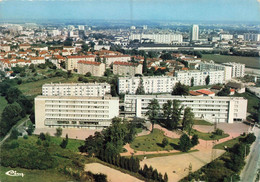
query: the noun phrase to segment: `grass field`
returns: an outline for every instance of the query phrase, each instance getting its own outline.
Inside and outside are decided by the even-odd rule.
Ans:
[[[202,58],[208,60],[212,60],[216,62],[217,63],[233,62],[245,64],[245,66],[251,68],[260,69],[260,58],[258,57],[249,57],[237,56],[221,55],[207,54],[203,54]]]
[[[194,125],[205,125],[212,126],[213,124],[207,121],[203,120],[194,120]]]
[[[3,111],[7,104],[7,103],[6,99],[2,96],[0,96],[0,118],[1,120],[1,116]]]
[[[134,141],[130,144],[131,148],[132,148],[139,151],[160,151],[171,150],[176,149],[176,148],[178,145],[179,139],[174,139],[164,136],[163,131],[162,131],[158,129],[153,129],[155,130],[151,133],[147,135],[136,137]],[[162,146],[162,142],[163,138],[167,138],[169,142],[169,144],[165,147]]]
[[[19,91],[22,91],[22,93],[28,96],[33,96],[40,95],[42,91],[42,85],[46,83],[57,83],[62,82],[60,83],[69,82],[67,83],[77,82],[78,77],[74,77],[67,79],[63,77],[52,77],[54,78],[49,78],[40,80],[33,82],[26,83],[19,85],[17,85],[17,88],[21,90]]]
[[[16,168],[6,167],[0,166],[0,180],[3,182],[56,182],[73,181],[73,178],[69,177],[70,176],[63,175],[57,171],[52,169],[53,170],[32,170],[21,168]],[[9,176],[5,174],[5,173],[10,170],[13,170],[17,172],[18,173],[23,173],[24,175],[23,177],[19,176],[15,177]]]
[[[222,143],[218,144],[214,146],[214,149],[220,149],[224,150],[226,145],[228,148],[232,148],[236,143],[239,143],[239,139],[243,137],[241,136],[238,137],[233,139],[232,139]]]
[[[78,147],[84,144],[84,141],[80,140],[73,139],[69,139],[68,144],[66,148],[70,150],[75,152],[79,152]],[[58,137],[60,138],[56,137],[51,137],[51,142],[57,145],[60,145],[63,139],[64,138]]]
[[[191,135],[197,134],[200,139],[207,140],[211,140],[216,139],[216,140],[228,137],[229,136],[228,134],[218,135],[213,135],[212,133],[206,133],[200,132],[196,130],[193,129],[191,133]],[[214,136],[214,139],[213,137]]]

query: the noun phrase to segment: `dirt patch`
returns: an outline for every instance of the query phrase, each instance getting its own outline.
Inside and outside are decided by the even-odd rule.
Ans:
[[[123,182],[121,181],[128,182],[142,182],[142,181],[128,174],[123,173],[119,171],[103,165],[98,163],[92,163],[90,164],[86,164],[85,167],[85,171],[90,171],[95,174],[100,173],[106,174],[107,176],[108,181],[113,182]]]

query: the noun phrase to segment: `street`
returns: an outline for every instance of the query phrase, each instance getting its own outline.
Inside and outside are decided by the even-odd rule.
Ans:
[[[256,140],[253,144],[250,149],[250,153],[246,160],[246,164],[244,168],[241,173],[240,178],[241,178],[241,182],[254,182],[255,177],[257,172],[258,167],[259,168],[258,164],[260,163],[259,159],[260,160],[259,156],[260,152],[260,141],[259,128],[255,127],[254,130],[254,132],[256,136]]]

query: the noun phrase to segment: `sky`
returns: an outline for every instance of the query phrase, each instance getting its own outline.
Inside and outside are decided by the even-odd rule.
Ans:
[[[4,21],[12,19],[13,20],[18,19],[23,20],[32,19],[39,20],[52,19],[61,20],[68,19],[75,20],[79,19],[94,20],[98,19],[103,20],[158,20],[181,21],[224,21],[247,22],[257,21],[260,22],[260,0],[0,0],[0,20]]]

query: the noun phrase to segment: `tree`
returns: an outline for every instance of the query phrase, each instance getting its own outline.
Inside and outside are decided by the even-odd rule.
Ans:
[[[112,69],[107,68],[104,73],[105,74],[103,75],[108,77],[112,75],[113,74],[111,70]]]
[[[183,127],[184,130],[188,131],[189,136],[190,134],[190,133],[194,124],[194,113],[192,112],[190,107],[186,107],[184,110],[184,114],[182,123]]]
[[[189,149],[190,151],[191,145],[192,147],[190,139],[187,134],[183,134],[180,138],[179,145],[181,151],[183,152],[187,152]]]
[[[191,80],[191,87],[195,86],[194,85],[194,77],[192,77]]]
[[[63,128],[59,127],[55,129],[57,130],[56,131],[55,135],[56,137],[60,137],[62,134],[62,129]]]
[[[136,95],[144,95],[145,93],[143,84],[143,80],[140,76],[140,79],[138,87],[136,91]]]
[[[208,75],[205,79],[206,85],[209,85],[210,81],[210,76]]]
[[[164,182],[168,182],[168,176],[166,172],[164,175]]]
[[[181,101],[177,100],[173,100],[173,105],[172,110],[171,121],[170,126],[172,129],[176,129],[180,120],[181,116],[181,113],[183,109],[183,106],[181,106]]]
[[[27,131],[27,132],[29,136],[32,135],[33,131],[34,133],[34,128],[32,123],[30,124],[29,125]]]
[[[194,134],[192,137],[191,142],[192,146],[195,146],[200,143],[199,142],[198,138],[199,140],[198,135]]]
[[[168,126],[171,128],[170,126],[172,113],[173,109],[172,111],[172,102],[171,100],[167,100],[167,102],[163,104],[163,109],[162,107],[163,113],[163,115],[166,119],[165,124],[168,128]]]
[[[147,66],[147,59],[145,55],[143,63],[143,71],[142,69],[144,75],[145,74],[146,74],[148,69]]]
[[[62,143],[60,145],[61,148],[65,149],[67,147],[68,141],[68,134],[66,134],[66,138],[62,140]]]
[[[85,145],[79,147],[79,151],[82,152],[86,152],[89,156],[98,155],[101,157],[100,149],[101,151],[101,148],[103,152],[103,141],[104,139],[101,133],[99,132],[95,132],[94,136],[90,135],[89,137],[85,139]]]
[[[45,134],[41,132],[38,138],[43,141],[44,140],[46,140]]]
[[[89,72],[88,72],[84,75],[87,77],[91,77],[93,75]]]
[[[249,133],[243,140],[243,142],[247,144],[252,144],[256,139],[256,135],[255,137],[254,133]]]
[[[17,129],[13,129],[11,132],[10,138],[13,139],[18,139],[19,133]]]
[[[12,87],[8,89],[6,95],[6,99],[10,104],[16,101],[17,101],[18,97],[22,94],[20,90],[19,89],[15,87]]]
[[[167,138],[164,138],[162,141],[163,148],[164,147],[166,147],[167,146],[169,142]]]
[[[218,93],[217,95],[220,96],[228,96],[230,93],[230,88],[225,85],[223,89],[219,92]]]
[[[159,114],[160,106],[157,100],[156,99],[152,99],[154,100],[151,100],[147,107],[148,111],[146,112],[146,116],[148,116],[148,118],[152,124],[152,133],[153,131],[153,130],[156,119],[158,119]]]
[[[172,94],[173,95],[189,95],[189,87],[185,85],[180,83],[179,81],[178,84],[177,82],[173,89]]]

